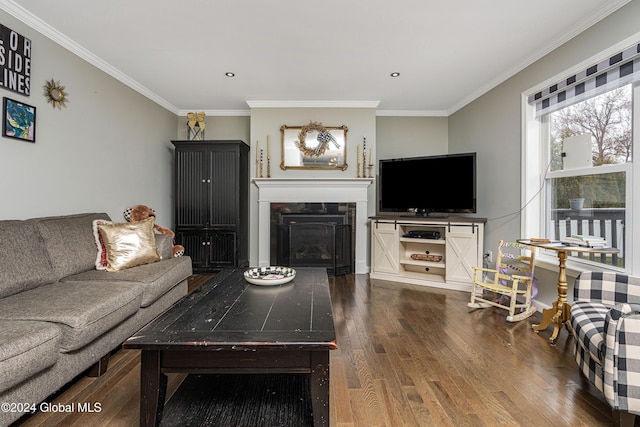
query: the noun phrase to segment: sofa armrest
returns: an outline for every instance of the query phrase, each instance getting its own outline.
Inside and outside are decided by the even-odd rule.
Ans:
[[[604,377],[603,392],[608,403],[615,409],[640,413],[640,388],[636,379],[640,374],[640,304],[619,304],[609,311],[605,320],[605,344]]]
[[[161,259],[170,259],[173,257],[173,253],[172,249],[173,245],[173,239],[171,236],[164,234],[155,234],[156,242],[156,247]]]

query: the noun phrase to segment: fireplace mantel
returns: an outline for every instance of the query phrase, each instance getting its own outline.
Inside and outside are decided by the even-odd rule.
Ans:
[[[368,187],[373,182],[373,178],[256,178],[252,180],[258,188],[258,260],[259,266],[268,266],[270,262],[270,203],[356,203],[355,236],[355,273],[362,274],[368,272],[366,263],[368,227]]]

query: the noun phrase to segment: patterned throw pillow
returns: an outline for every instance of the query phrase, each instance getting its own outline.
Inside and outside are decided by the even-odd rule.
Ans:
[[[95,263],[96,270],[107,270],[107,253],[105,245],[101,235],[98,230],[98,226],[104,224],[111,224],[113,221],[102,220],[98,219],[93,221],[93,226],[92,224],[94,238],[97,248],[97,255]]]

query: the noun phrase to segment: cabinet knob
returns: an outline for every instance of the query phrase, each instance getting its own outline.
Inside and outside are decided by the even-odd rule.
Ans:
[[[429,267],[425,267],[424,271],[425,270],[427,272],[430,270]]]
[[[207,243],[206,242],[202,242],[202,244],[204,247]]]
[[[202,183],[206,183],[206,180],[204,179],[202,179]]]
[[[209,179],[207,179],[207,183],[210,183],[212,181]]]

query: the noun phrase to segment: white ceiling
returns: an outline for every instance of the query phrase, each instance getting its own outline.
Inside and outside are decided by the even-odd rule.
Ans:
[[[76,0],[0,0],[1,8],[170,110],[179,114],[189,111],[206,111],[208,115],[248,112],[250,105],[377,105],[378,114],[449,115],[631,0],[327,0],[321,1],[299,0],[118,0],[98,1]],[[391,72],[400,72],[399,78],[390,77]],[[225,77],[226,72],[236,73],[234,78]],[[64,75],[51,76],[64,82]]]

